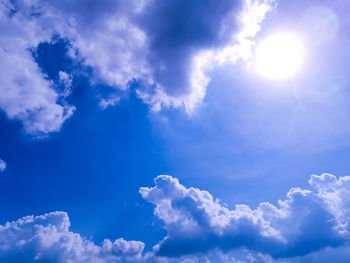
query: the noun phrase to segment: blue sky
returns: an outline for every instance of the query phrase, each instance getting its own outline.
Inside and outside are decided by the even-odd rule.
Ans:
[[[261,262],[272,263],[346,262],[350,255],[349,239],[350,183],[348,157],[350,153],[349,62],[349,7],[346,0],[320,1],[282,0],[162,1],[158,0],[128,1],[120,0],[86,1],[0,0],[0,199],[0,262],[94,262],[239,263]],[[261,44],[272,35],[279,36],[285,32],[301,39],[305,53],[302,65],[291,79],[271,79],[257,72],[255,66]],[[295,46],[280,46],[283,55],[294,50]],[[284,61],[279,67],[287,67],[292,61]]]

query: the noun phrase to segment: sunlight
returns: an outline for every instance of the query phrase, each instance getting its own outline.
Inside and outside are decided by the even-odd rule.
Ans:
[[[254,64],[258,72],[263,76],[272,79],[276,80],[287,79],[293,78],[300,69],[304,61],[305,52],[303,44],[300,38],[294,34],[286,33],[281,33],[269,36],[260,42],[257,47]]]

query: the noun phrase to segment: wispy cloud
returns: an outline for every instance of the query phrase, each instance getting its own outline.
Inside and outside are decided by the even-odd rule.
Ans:
[[[4,172],[6,168],[7,165],[5,161],[1,159],[0,160],[0,172]]]

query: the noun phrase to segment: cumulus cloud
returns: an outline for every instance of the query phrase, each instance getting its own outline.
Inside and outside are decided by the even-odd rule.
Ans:
[[[145,59],[147,51],[147,37],[144,32],[137,27],[133,22],[133,18],[140,10],[142,1],[115,1],[106,0],[101,2],[91,1],[89,2],[78,0],[72,1],[41,1],[41,10],[52,20],[56,21],[55,29],[62,36],[68,39],[72,46],[69,54],[75,59],[80,61],[87,66],[91,66],[93,71],[93,76],[92,83],[100,82],[124,90],[128,88],[129,82],[135,79],[146,79],[150,81],[149,76],[149,67]]]
[[[247,0],[231,1],[227,0],[219,2],[210,0],[199,2],[178,1],[172,2],[165,2],[157,0],[141,1],[112,1],[106,0],[102,3],[92,2],[82,4],[80,0],[73,1],[58,1],[43,2],[42,12],[50,13],[49,17],[58,21],[61,26],[56,28],[59,34],[69,39],[73,47],[71,53],[73,57],[92,67],[94,73],[92,82],[101,81],[108,85],[124,90],[135,80],[143,84],[137,91],[140,98],[155,110],[159,110],[163,107],[184,107],[188,113],[193,112],[203,99],[210,79],[206,74],[217,62],[235,63],[238,58],[246,58],[250,50],[251,38],[260,30],[259,26],[266,13],[274,7],[274,0]]]
[[[28,10],[24,9],[21,14],[17,14],[15,8],[10,1],[0,0],[0,27],[1,31],[0,40],[0,91],[2,95],[0,99],[0,108],[5,111],[8,118],[21,120],[27,132],[32,134],[43,133],[47,133],[59,130],[64,121],[72,115],[74,107],[57,103],[59,95],[52,88],[53,84],[43,74],[38,66],[35,62],[29,49],[35,47],[41,42],[50,39],[51,35],[36,25],[35,19],[29,19],[33,15],[28,15]],[[35,12],[35,9],[30,12]]]
[[[242,263],[252,262],[261,263],[292,263],[331,262],[336,255],[340,263],[347,262],[350,252],[349,240],[350,236],[349,214],[350,210],[350,177],[338,178],[329,174],[313,175],[309,181],[313,190],[305,190],[298,188],[290,189],[285,200],[279,200],[277,206],[267,202],[261,203],[257,208],[253,209],[246,205],[236,205],[234,209],[230,209],[215,199],[206,191],[181,185],[177,179],[169,176],[161,175],[155,179],[156,186],[150,188],[144,187],[139,190],[143,198],[155,205],[154,214],[164,222],[167,236],[155,246],[152,251],[143,254],[145,243],[138,241],[127,241],[122,238],[112,241],[106,238],[100,246],[69,230],[70,224],[68,216],[65,212],[55,212],[37,216],[28,216],[0,226],[0,261],[9,262],[55,262],[59,263],[80,262],[128,262],[167,263],[231,262]]]
[[[178,179],[164,175],[158,176],[155,180],[156,187],[151,188],[143,187],[139,190],[143,198],[156,206],[154,211],[155,215],[164,222],[167,235],[153,250],[156,255],[164,257],[175,257],[199,253],[208,253],[216,249],[224,252],[241,249],[245,249],[264,255],[264,263],[274,259],[300,257],[324,249],[334,249],[348,244],[350,227],[349,223],[350,203],[349,197],[350,185],[350,177],[337,178],[329,174],[324,174],[320,176],[313,175],[309,182],[313,189],[309,190],[294,188],[290,189],[285,200],[279,200],[277,206],[267,202],[261,203],[255,210],[246,205],[238,204],[233,211],[222,204],[209,193],[192,187],[187,188],[180,184]],[[257,259],[263,256],[256,256]]]
[[[0,172],[4,172],[6,168],[7,165],[6,162],[1,159],[0,160]]]
[[[22,120],[28,133],[47,133],[59,130],[65,120],[73,114],[74,107],[61,102],[60,97],[69,95],[68,88],[61,95],[54,87],[54,83],[45,76],[33,59],[29,49],[37,47],[40,42],[48,42],[56,34],[70,42],[69,54],[73,61],[91,68],[92,72],[91,84],[101,83],[122,90],[128,89],[131,83],[137,81],[141,84],[136,91],[140,98],[154,110],[159,110],[164,107],[183,107],[191,114],[204,98],[207,86],[210,80],[208,73],[214,65],[222,63],[233,63],[240,58],[248,58],[250,51],[250,46],[262,20],[273,7],[274,0],[204,1],[166,1],[152,0],[134,1],[118,0],[89,1],[75,0],[69,1],[15,0],[0,0],[0,25],[2,33],[0,39],[0,69],[3,75],[0,84],[1,94],[7,94],[0,99],[0,108],[5,111],[9,118]],[[103,107],[116,104],[114,93],[111,100],[106,99]],[[67,84],[69,80],[62,71],[58,78]]]
[[[177,1],[172,3],[159,1],[152,1],[147,7],[147,13],[141,18],[142,26],[149,36],[150,50],[148,58],[153,68],[155,85],[155,89],[147,90],[138,90],[139,96],[155,110],[159,110],[163,107],[184,107],[188,113],[193,113],[200,104],[205,96],[207,86],[210,81],[210,72],[213,68],[225,64],[235,64],[238,59],[248,60],[252,55],[251,49],[254,43],[253,38],[260,29],[260,25],[267,13],[275,7],[275,0],[267,0],[223,1],[219,2],[208,0],[199,2]]]
[[[91,241],[84,239],[78,234],[69,231],[70,223],[68,216],[65,212],[54,212],[38,216],[27,216],[12,222],[8,222],[4,225],[0,225],[0,258],[1,262],[53,262],[61,263],[108,262],[135,262],[142,258],[141,254],[144,248],[144,243],[137,241],[127,241],[123,239],[118,239],[113,242],[109,239],[105,239],[101,246],[97,246]]]
[[[94,75],[92,82],[103,80],[106,84],[125,89],[128,82],[138,77],[138,69],[144,69],[148,68],[142,65],[142,58],[144,37],[142,32],[128,22],[128,18],[120,15],[129,8],[123,7],[122,1],[103,1],[103,4],[92,1],[88,3],[84,1],[28,1],[20,0],[16,1],[0,0],[0,7],[0,69],[2,76],[0,82],[0,90],[3,95],[0,99],[0,107],[10,119],[18,119],[22,121],[27,132],[33,134],[45,134],[51,132],[58,131],[62,125],[74,112],[74,107],[62,102],[61,98],[70,95],[72,77],[61,71],[58,78],[64,89],[61,93],[54,88],[54,83],[44,75],[32,56],[30,49],[36,48],[41,42],[49,42],[53,36],[58,35],[67,39],[71,44],[70,56],[75,59],[74,61],[93,68]],[[138,4],[134,9],[140,8]]]

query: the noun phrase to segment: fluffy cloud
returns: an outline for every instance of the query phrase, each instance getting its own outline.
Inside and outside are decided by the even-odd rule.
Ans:
[[[0,98],[0,108],[5,111],[9,118],[22,120],[28,133],[47,133],[59,130],[65,120],[73,114],[74,107],[62,102],[61,98],[69,95],[69,89],[59,93],[54,85],[36,64],[29,49],[37,47],[40,42],[49,42],[53,36],[58,35],[70,42],[69,54],[73,61],[92,68],[91,84],[102,83],[120,90],[126,90],[135,80],[140,83],[137,93],[141,99],[155,110],[159,110],[163,107],[184,107],[188,113],[193,112],[203,99],[210,79],[207,73],[215,65],[222,63],[235,63],[236,59],[249,57],[251,44],[261,22],[265,15],[273,6],[274,0],[258,0],[220,1],[206,0],[201,2],[148,0],[134,1],[119,0],[89,1],[75,0],[67,1],[17,0],[0,0],[0,27],[2,33],[0,39],[0,69],[2,73],[0,84],[0,92],[5,95]],[[116,95],[112,94],[112,99],[101,103],[103,108],[117,103]],[[63,72],[57,79],[68,78]]]
[[[273,0],[260,0],[218,1],[207,0],[200,2],[177,1],[173,2],[165,2],[157,0],[141,1],[112,1],[106,0],[102,3],[92,2],[82,4],[81,0],[72,1],[43,1],[41,9],[52,20],[56,20],[60,27],[55,26],[58,33],[70,40],[72,46],[71,55],[93,69],[93,82],[99,81],[116,88],[124,90],[128,88],[131,82],[136,80],[142,83],[141,88],[137,90],[138,96],[155,110],[159,110],[163,107],[184,107],[187,112],[193,112],[205,96],[206,88],[210,80],[206,73],[218,62],[234,63],[239,58],[246,58],[253,42],[250,38],[254,37],[259,30],[259,26],[266,13],[272,9],[274,4]]]
[[[106,262],[137,261],[142,258],[141,254],[144,248],[144,243],[137,241],[126,241],[123,239],[118,239],[113,242],[107,239],[104,240],[101,246],[97,246],[92,242],[83,238],[78,234],[69,231],[70,223],[68,216],[65,212],[55,212],[35,217],[31,215],[12,222],[8,222],[4,225],[0,225],[0,262],[54,262],[60,263]]]
[[[349,232],[350,228],[349,222],[350,204],[349,196],[350,190],[350,177],[337,178],[329,174],[324,174],[320,176],[313,175],[309,182],[313,190],[303,190],[299,188],[292,188],[287,194],[286,200],[279,200],[277,206],[267,202],[261,203],[255,210],[246,205],[236,205],[235,210],[230,210],[215,199],[208,192],[193,188],[186,188],[175,178],[163,175],[155,179],[156,186],[152,188],[141,188],[140,192],[143,198],[156,206],[154,212],[164,223],[168,234],[154,249],[156,255],[166,257],[176,257],[187,254],[206,253],[218,249],[225,252],[244,248],[264,256],[264,263],[274,259],[300,257],[326,248],[330,249],[342,246],[346,246],[350,236]]]
[[[0,172],[1,172],[5,171],[7,164],[6,166],[6,162],[1,159],[0,160]]]
[[[64,121],[72,115],[74,107],[57,103],[59,99],[59,94],[53,89],[53,85],[43,74],[38,66],[35,62],[29,49],[35,47],[41,42],[50,39],[51,35],[46,32],[36,25],[36,21],[29,19],[27,13],[28,10],[23,9],[22,14],[17,14],[14,7],[10,1],[0,0],[0,27],[1,31],[0,40],[0,70],[1,74],[0,83],[0,91],[2,95],[0,99],[0,108],[5,111],[8,118],[13,119],[18,119],[22,121],[27,132],[32,134],[43,133],[47,133],[59,130]]]
[[[154,212],[164,223],[167,231],[166,237],[155,246],[152,252],[143,253],[145,244],[139,241],[127,241],[122,238],[113,241],[106,239],[99,246],[75,233],[69,231],[70,223],[68,216],[65,212],[55,212],[35,217],[28,216],[0,226],[0,261],[9,262],[78,262],[127,262],[168,263],[231,262],[242,263],[252,262],[261,263],[294,263],[331,262],[336,255],[339,263],[347,262],[350,252],[349,242],[350,234],[349,216],[350,210],[350,177],[337,178],[329,173],[319,176],[313,175],[309,181],[314,190],[303,190],[299,188],[293,188],[288,192],[286,200],[278,200],[278,207],[266,202],[262,203],[255,209],[245,205],[236,205],[234,210],[229,209],[211,196],[208,192],[193,188],[185,188],[176,178],[162,175],[155,179],[156,186],[152,188],[141,188],[140,192],[143,198],[156,206]]]
[[[145,59],[147,51],[147,37],[144,32],[137,27],[133,21],[133,17],[139,13],[142,7],[141,5],[142,1],[114,1],[107,0],[100,2],[75,0],[73,1],[40,1],[40,7],[49,19],[56,21],[55,29],[61,36],[67,38],[73,47],[70,51],[72,57],[80,61],[87,66],[91,66],[93,70],[93,83],[101,81],[105,84],[124,90],[128,88],[130,81],[141,79],[145,79],[149,81],[149,67]]]
[[[249,59],[252,55],[251,49],[254,43],[253,38],[260,29],[260,24],[268,12],[274,8],[275,0],[264,0],[220,1],[220,2],[209,0],[198,2],[194,1],[189,5],[187,0],[173,2],[151,1],[141,19],[143,28],[149,38],[149,44],[150,48],[148,57],[154,73],[155,89],[138,90],[139,96],[155,110],[159,110],[163,107],[184,107],[188,113],[193,113],[205,96],[207,86],[210,81],[209,73],[214,68],[224,64],[234,64],[239,59]]]

